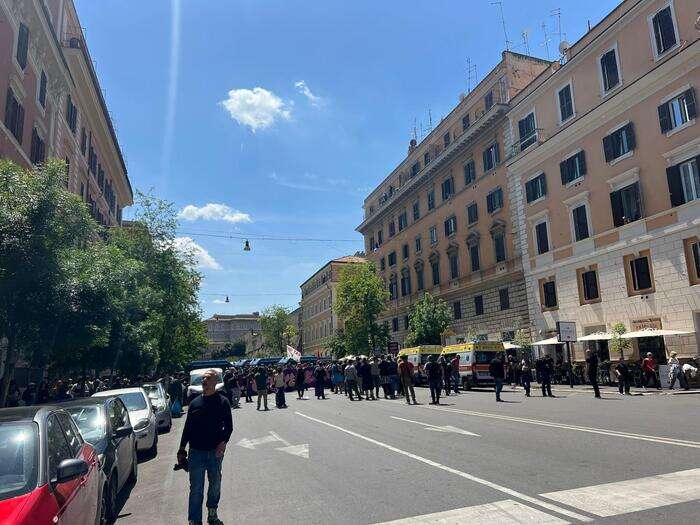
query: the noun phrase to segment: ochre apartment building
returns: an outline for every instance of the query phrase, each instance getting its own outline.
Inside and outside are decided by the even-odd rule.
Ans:
[[[509,198],[517,236],[515,249],[522,257],[530,315],[538,340],[553,335],[557,321],[576,321],[578,336],[608,331],[620,321],[629,331],[649,327],[696,332],[700,327],[700,129],[696,123],[698,88],[700,84],[700,25],[697,0],[629,0],[622,3],[566,51],[561,67],[550,69],[512,99],[508,119],[512,134],[512,156],[507,161]],[[698,353],[695,335],[636,339],[630,358],[651,350],[663,364],[672,349],[686,357]],[[602,350],[607,352],[607,342],[598,342]],[[576,355],[581,358],[584,350],[581,344]]]
[[[305,355],[330,355],[328,343],[332,336],[344,326],[333,310],[333,306],[336,295],[336,290],[342,268],[351,265],[366,263],[365,257],[356,256],[346,256],[331,260],[323,266],[301,285],[301,297],[299,317],[300,334],[298,350]]]
[[[451,328],[457,340],[472,336],[494,340],[511,340],[519,329],[529,330],[528,310],[519,244],[515,240],[505,161],[512,139],[507,117],[513,98],[552,64],[547,61],[511,52],[503,52],[501,62],[418,144],[411,140],[407,156],[364,201],[364,221],[356,228],[364,237],[367,256],[376,266],[390,293],[390,299],[380,321],[387,323],[393,340],[402,343],[407,333],[410,311],[415,302],[427,292],[448,302],[453,313]]]
[[[0,0],[0,89],[5,101],[0,110],[0,158],[7,158],[25,167],[39,164],[51,157],[65,160],[68,167],[68,189],[82,197],[99,223],[109,226],[120,224],[123,208],[132,204],[133,195],[124,160],[72,0],[29,1],[25,0]]]

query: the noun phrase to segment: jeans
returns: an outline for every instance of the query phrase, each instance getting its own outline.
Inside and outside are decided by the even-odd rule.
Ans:
[[[449,394],[451,387],[451,378],[450,374],[445,374],[444,383],[445,396],[449,396]]]
[[[236,387],[234,387],[231,394],[232,398],[232,406],[235,408],[239,406],[240,396],[241,398],[241,393],[240,388]]]
[[[684,374],[683,373],[681,368],[679,367],[674,374],[670,377],[670,389],[673,389],[677,379],[679,382],[679,386],[684,389],[688,390],[688,385]]]
[[[530,372],[523,372],[521,375],[521,382],[527,396],[529,396],[530,395],[532,376]]]
[[[259,410],[261,406],[261,401],[265,402],[264,403],[264,409],[267,410],[268,408],[268,393],[267,389],[261,389],[257,391],[257,409]]]
[[[276,404],[277,408],[281,408],[285,406],[286,406],[285,394],[284,387],[277,387],[276,394]]]
[[[619,378],[618,376],[618,385],[619,393],[623,395],[623,392],[628,395],[630,394],[630,379],[624,376],[620,376]]]
[[[416,403],[415,391],[411,379],[406,378],[402,380],[402,391],[406,399],[407,403],[411,404],[410,403],[412,398],[413,403]]]
[[[500,395],[503,388],[503,378],[494,378],[495,387],[496,399],[500,401]]]
[[[459,393],[460,379],[460,375],[458,371],[452,373],[452,385],[455,393]]]
[[[358,387],[357,382],[356,380],[346,379],[345,384],[346,382],[346,386],[350,400],[354,400],[353,395],[355,393],[358,399],[362,399]]]
[[[202,506],[204,495],[205,472],[208,479],[207,499],[206,504],[207,508],[217,508],[220,498],[221,482],[222,458],[217,458],[214,450],[204,451],[190,448],[188,457],[190,488],[188,508],[188,520],[198,523],[202,523]]]
[[[439,403],[440,398],[440,394],[442,386],[442,383],[440,379],[429,379],[429,385],[431,397],[433,403]]]

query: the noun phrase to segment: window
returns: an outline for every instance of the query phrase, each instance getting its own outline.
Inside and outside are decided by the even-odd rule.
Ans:
[[[398,318],[393,318],[392,321],[392,330],[393,332],[397,332],[399,328],[399,323]]]
[[[403,317],[404,325],[404,329],[407,330],[408,330],[410,323],[410,319],[408,315],[406,315]]]
[[[560,169],[562,185],[566,185],[576,180],[585,176],[587,172],[587,169],[584,151],[581,151],[559,163],[560,164]]]
[[[658,106],[658,112],[661,131],[664,134],[687,123],[696,117],[696,107],[694,94],[694,90],[691,88],[668,101]]]
[[[671,204],[673,207],[678,206],[696,199],[700,198],[700,175],[699,171],[700,161],[700,156],[699,156],[667,169],[667,177],[670,194]]]
[[[650,253],[647,249],[636,255],[629,255],[624,257],[629,296],[641,293],[653,292],[653,282],[650,258]]]
[[[423,268],[422,266],[415,268],[416,274],[417,290],[420,291],[424,289],[424,277]]]
[[[508,288],[504,288],[499,290],[499,297],[500,309],[503,310],[508,310],[510,307],[509,296],[509,292]]]
[[[393,301],[397,299],[398,298],[396,276],[392,275],[389,281],[389,299]]]
[[[585,304],[598,301],[600,297],[599,294],[599,288],[598,284],[597,271],[595,267],[587,269],[583,268],[578,270],[577,272],[579,276],[580,286],[580,300],[581,304]]]
[[[651,19],[651,23],[653,31],[653,39],[655,56],[658,57],[676,46],[677,40],[673,17],[670,5],[657,12]]]
[[[532,202],[544,197],[547,193],[546,181],[545,174],[541,173],[536,177],[527,181],[525,185],[526,195],[526,199],[528,203],[532,203]]]
[[[496,142],[490,146],[483,152],[483,156],[484,172],[488,171],[496,167],[500,162],[500,157],[499,146],[498,142]]]
[[[640,187],[638,181],[631,184],[611,193],[610,196],[614,227],[617,227],[639,220],[642,216]]]
[[[393,251],[388,254],[388,262],[389,266],[395,266],[397,261],[396,251]]]
[[[373,235],[369,237],[368,241],[369,249],[368,251],[374,251],[377,249],[377,245],[376,245],[374,236]]]
[[[401,292],[402,298],[411,294],[411,286],[410,275],[409,271],[406,269],[402,272],[400,284],[401,286]]]
[[[383,230],[378,230],[377,233],[377,245],[380,246],[383,244]]]
[[[76,426],[70,415],[62,413],[56,415],[63,430],[70,449],[72,453],[72,457],[77,457],[82,447],[82,440],[80,436],[80,432]]]
[[[603,138],[603,145],[606,162],[610,162],[634,150],[636,146],[636,142],[633,123],[629,123],[615,131],[609,135]]]
[[[483,295],[478,295],[474,297],[475,315],[478,316],[482,315],[484,312]]]
[[[401,231],[407,227],[407,214],[404,210],[398,217],[398,230]]]
[[[431,159],[430,156],[430,152],[426,152],[424,155],[424,165],[426,166],[430,163]]]
[[[487,196],[487,209],[488,213],[493,213],[499,210],[503,207],[503,193],[501,188],[497,188],[491,192]]]
[[[48,419],[46,433],[48,457],[48,480],[56,480],[57,469],[60,463],[65,460],[73,457],[72,451],[67,441],[63,431],[55,415],[51,415]]]
[[[465,163],[463,168],[465,181],[465,185],[469,185],[473,183],[476,177],[475,174],[475,166],[474,161],[475,160],[471,159]]]
[[[582,204],[572,209],[572,219],[575,242],[589,238],[589,233],[587,213],[587,208],[585,204]]]
[[[87,137],[86,132],[84,127],[82,127],[81,130],[80,148],[83,155],[85,155],[87,150]]]
[[[29,38],[29,29],[24,23],[20,23],[19,28],[17,46],[16,59],[23,71],[26,67],[27,63],[28,52]]]
[[[462,318],[461,304],[460,301],[454,301],[453,304],[453,315],[454,319],[458,320]]]
[[[434,189],[432,189],[428,191],[427,196],[428,206],[428,210],[431,210],[435,208],[435,196]]]
[[[420,219],[420,201],[416,200],[413,204],[412,210],[413,212],[413,220],[416,221]]]
[[[446,149],[450,144],[451,142],[451,137],[450,132],[448,132],[444,134],[443,139],[443,144]]]
[[[449,178],[442,182],[441,186],[442,194],[442,200],[445,201],[452,197],[454,194],[454,181],[453,177],[449,177]]]
[[[440,273],[439,260],[435,259],[431,261],[431,267],[433,283],[435,285],[439,285],[440,283]]]
[[[490,91],[485,95],[484,100],[485,111],[488,111],[493,105],[493,93],[494,92]]]
[[[76,106],[72,103],[72,99],[70,95],[67,96],[66,115],[66,120],[72,132],[74,133],[76,132],[78,111]]]
[[[418,254],[419,251],[420,253],[422,249],[421,242],[421,237],[419,236],[415,238],[415,250]]]
[[[435,226],[434,226],[429,229],[430,241],[431,245],[433,245],[437,244],[438,240],[437,234],[437,230]]]
[[[535,225],[535,230],[537,249],[537,254],[543,254],[549,252],[548,233],[546,220]]]
[[[417,175],[419,173],[420,169],[420,164],[418,161],[411,166],[411,175],[412,177]]]
[[[388,232],[390,237],[394,236],[396,233],[396,226],[394,221],[392,220],[393,221],[389,222],[388,228]]]
[[[47,82],[47,77],[43,69],[41,73],[38,95],[38,100],[42,108],[46,108],[46,104]]]
[[[602,78],[602,82],[603,92],[607,92],[616,87],[620,83],[620,78],[618,66],[617,53],[615,47],[605,53],[600,58],[600,70]]]
[[[469,249],[471,268],[473,272],[480,270],[480,260],[479,245],[475,244],[471,246],[470,245]]]
[[[12,89],[8,88],[6,100],[4,123],[20,145],[22,144],[24,117],[24,109],[15,96]]]
[[[468,225],[469,224],[473,224],[477,222],[478,220],[478,210],[477,203],[472,203],[467,206]]]
[[[575,111],[574,108],[572,93],[571,84],[567,84],[557,92],[558,105],[560,122],[563,123],[573,116]]]
[[[458,256],[457,252],[453,252],[448,255],[449,260],[450,272],[450,279],[456,279],[459,277],[459,273]]]
[[[697,237],[691,237],[693,238],[684,239],[684,247],[687,266],[690,285],[700,284],[700,243]]]
[[[404,260],[408,259],[409,257],[409,246],[408,244],[404,244],[402,247],[402,256]]]
[[[471,115],[467,114],[462,118],[462,125],[463,131],[465,131],[469,128],[470,124],[470,116]]]
[[[552,277],[550,280],[543,280],[541,285],[542,295],[542,300],[543,308],[548,309],[553,309],[557,308],[557,303],[556,284]]]
[[[494,233],[493,238],[496,262],[502,262],[506,260],[505,237],[505,232],[499,232],[495,234]]]
[[[535,118],[534,111],[518,122],[520,146],[521,151],[536,142],[536,135]]]
[[[42,163],[45,159],[45,144],[44,140],[40,137],[36,128],[33,128],[32,133],[31,145],[30,150],[30,161],[34,164]]]
[[[457,217],[453,216],[444,221],[444,226],[445,236],[448,237],[454,234],[456,231],[457,226],[456,222],[456,218]]]

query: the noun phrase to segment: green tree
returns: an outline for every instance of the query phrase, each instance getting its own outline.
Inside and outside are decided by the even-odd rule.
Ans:
[[[293,332],[288,320],[291,309],[280,305],[272,305],[263,311],[260,317],[261,330],[265,346],[268,352],[272,355],[282,355],[286,354],[287,335]]]
[[[531,361],[532,357],[532,342],[530,337],[527,331],[522,329],[518,329],[516,333],[513,342],[516,345],[520,347],[519,354],[524,356],[528,356]]]
[[[48,344],[59,335],[50,322],[54,317],[54,308],[58,301],[61,287],[67,278],[64,261],[95,237],[99,227],[92,219],[86,206],[79,198],[66,190],[66,170],[63,161],[51,161],[29,172],[8,161],[0,160],[0,340],[6,339],[5,364],[0,385],[0,406],[4,406],[16,362],[23,353],[31,353],[32,348]]]
[[[344,322],[344,348],[346,353],[353,354],[362,354],[379,347],[379,343],[383,341],[383,329],[377,325],[377,318],[382,311],[389,296],[380,277],[377,275],[373,264],[368,263],[349,265],[340,270],[337,292],[334,308],[337,315]]]
[[[442,345],[441,336],[448,326],[452,317],[448,306],[443,300],[434,298],[431,294],[426,293],[413,307],[409,322],[409,333],[406,339],[406,345],[410,346],[427,345]]]
[[[629,339],[622,338],[622,335],[626,333],[627,329],[623,323],[616,323],[612,328],[611,332],[612,334],[612,339],[610,340],[609,347],[611,354],[614,353],[625,359],[624,352],[630,348],[631,344]]]

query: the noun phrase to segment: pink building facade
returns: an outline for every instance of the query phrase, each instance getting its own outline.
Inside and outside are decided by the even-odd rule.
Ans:
[[[75,8],[72,0],[0,0],[0,90],[6,101],[0,108],[0,155],[26,167],[41,163],[50,158],[64,159],[68,168],[68,189],[79,195],[88,205],[94,218],[106,227],[120,224],[123,208],[132,204],[133,194],[122,153],[97,78]]]

